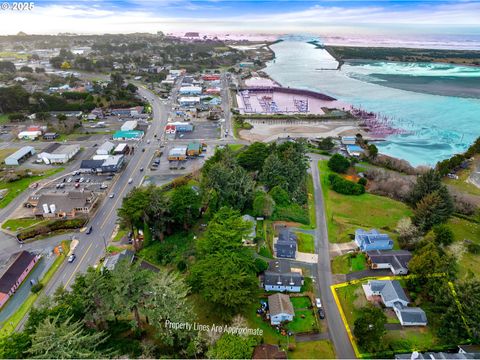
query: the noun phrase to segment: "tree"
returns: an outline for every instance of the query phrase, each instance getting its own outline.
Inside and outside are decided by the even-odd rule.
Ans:
[[[255,142],[246,149],[240,152],[237,157],[239,165],[249,171],[260,171],[262,168],[265,160],[269,154],[269,147],[265,143],[259,142]]]
[[[8,87],[0,87],[0,113],[5,113],[18,111],[28,109],[29,105],[29,94],[23,87],[19,85]]]
[[[434,170],[432,169],[419,176],[408,198],[408,202],[412,207],[416,207],[416,204],[427,195],[440,190],[443,191],[448,191],[442,183],[440,175]]]
[[[377,157],[378,153],[378,148],[373,144],[369,144],[368,147],[368,156],[373,159],[375,159]]]
[[[399,220],[395,231],[399,234],[398,241],[399,239],[399,244],[402,249],[410,250],[414,249],[416,245],[421,239],[421,235],[418,229],[412,222],[411,218],[403,218]]]
[[[128,83],[127,87],[126,85],[126,90],[130,91],[132,93],[136,93],[136,92],[138,89],[138,87],[131,83]]]
[[[30,67],[26,66],[22,66],[19,71],[22,72],[24,72],[33,73],[33,69]]]
[[[48,112],[38,112],[36,113],[35,114],[35,118],[38,120],[44,121],[49,119],[50,117],[50,113]]]
[[[435,225],[440,224],[448,220],[448,219],[453,213],[454,209],[453,202],[446,188],[444,191],[436,191],[427,195],[416,204],[413,221],[418,228],[423,231],[426,232],[431,229]]]
[[[155,327],[157,331],[157,337],[161,339],[163,343],[172,346],[177,339],[187,339],[192,336],[184,329],[179,330],[167,325],[166,322],[175,323],[185,323],[190,321],[195,315],[192,306],[187,299],[189,288],[181,277],[176,273],[162,269],[152,278],[149,284],[149,294],[145,301],[145,312],[151,325]]]
[[[266,217],[270,217],[274,211],[275,203],[271,196],[270,195],[263,192],[258,192],[255,197],[253,203],[253,211],[255,216]]]
[[[15,64],[9,61],[0,61],[0,73],[15,73],[16,69]]]
[[[346,158],[340,154],[335,154],[329,159],[328,163],[328,167],[333,171],[339,173],[345,173],[348,169],[350,166],[350,161]]]
[[[133,313],[134,317],[134,321],[132,321],[132,326],[135,330],[141,328],[140,310],[143,306],[143,302],[146,294],[152,273],[150,271],[142,269],[139,262],[133,265],[131,265],[128,261],[124,260],[119,262],[111,273],[112,293],[113,301],[115,305],[123,314],[127,316]]]
[[[149,196],[150,201],[145,211],[146,213],[146,220],[148,224],[153,228],[153,235],[163,241],[168,222],[172,219],[169,212],[169,203],[164,191],[160,188],[153,186],[148,190]]]
[[[250,232],[251,226],[249,222],[242,219],[241,213],[228,207],[223,207],[217,212],[209,223],[204,236],[197,241],[197,249],[200,255],[205,255],[217,252],[230,251],[234,252],[243,249],[242,241],[248,234]]]
[[[223,318],[227,319],[237,313],[253,300],[258,292],[258,283],[255,271],[255,266],[253,258],[247,250],[233,252],[218,252],[208,255],[203,259],[197,262],[192,266],[189,278],[189,282],[192,288],[197,291],[208,301],[214,304]]]
[[[450,227],[447,227],[449,226],[442,224],[440,224],[433,227],[434,237],[435,242],[439,245],[447,246],[453,243],[454,239],[454,234]]]
[[[325,137],[327,138],[323,138],[318,141],[318,149],[328,151],[332,149],[335,145],[332,139],[332,137]]]
[[[30,336],[25,332],[13,332],[11,335],[0,338],[0,359],[16,359],[27,358],[27,352],[31,344]]]
[[[386,316],[381,309],[373,306],[368,306],[360,309],[360,314],[354,323],[354,327],[353,331],[354,335],[357,339],[357,342],[364,351],[373,352],[380,350],[382,339],[386,332],[385,327],[387,320]]]
[[[111,72],[110,79],[112,84],[115,90],[116,89],[121,89],[124,83],[124,79],[123,78],[119,73],[113,72],[112,74]]]
[[[281,187],[277,185],[270,190],[269,194],[277,205],[282,206],[287,206],[291,204],[291,200],[289,194]]]
[[[133,234],[135,226],[139,229],[143,229],[143,225],[145,213],[145,211],[149,206],[150,199],[149,198],[149,193],[147,190],[140,188],[134,188],[127,196],[123,198],[121,207],[117,211],[119,217],[121,222],[126,226],[131,228]]]
[[[108,351],[100,351],[98,348],[108,340],[104,332],[89,332],[84,329],[80,321],[74,323],[69,319],[61,323],[57,318],[47,318],[38,326],[31,338],[32,344],[28,352],[33,358],[55,359],[80,358],[99,358],[108,357]]]
[[[208,358],[213,359],[249,359],[252,357],[253,349],[257,344],[257,340],[252,336],[242,336],[226,333],[224,333],[211,349],[207,353]]]
[[[63,61],[60,67],[63,70],[67,70],[71,69],[71,64],[67,61]]]
[[[195,190],[194,191],[190,185],[186,185],[175,188],[171,197],[170,210],[173,219],[178,223],[182,225],[185,230],[189,228],[193,224],[195,220],[199,215],[200,211],[200,197]]]

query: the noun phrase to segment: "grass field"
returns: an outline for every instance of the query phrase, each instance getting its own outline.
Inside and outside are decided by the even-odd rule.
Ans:
[[[362,253],[354,255],[355,254],[347,254],[335,257],[332,261],[332,272],[336,274],[347,274],[351,272],[364,270],[367,268],[366,259],[365,255]]]
[[[26,59],[28,58],[28,54],[22,54],[14,52],[8,51],[1,51],[0,54],[0,58],[11,58],[13,57],[17,59]]]
[[[280,334],[275,328],[271,326],[269,322],[263,320],[262,317],[257,314],[256,311],[260,306],[260,301],[255,301],[250,305],[246,307],[244,313],[242,314],[246,319],[250,328],[259,328],[263,330],[263,335],[262,337],[265,343],[280,345],[282,347],[286,347],[287,343],[287,337]]]
[[[393,232],[398,222],[402,218],[412,216],[412,211],[405,204],[388,198],[367,193],[359,196],[351,196],[339,194],[329,188],[328,180],[328,176],[331,172],[328,168],[327,161],[320,161],[318,165],[321,177],[322,185],[322,190],[324,195],[329,238],[330,242],[346,242],[351,241],[354,233],[357,228],[371,229],[375,228],[391,235],[395,239]],[[399,244],[395,244],[397,248]]]
[[[14,231],[18,230],[20,228],[26,228],[39,223],[43,220],[39,219],[33,218],[19,218],[17,219],[9,219],[2,224],[2,228],[5,229],[9,228],[9,230]]]
[[[480,245],[480,224],[456,217],[452,217],[448,222],[448,224],[454,233],[455,243],[449,247],[450,251],[455,255],[458,261],[458,268],[459,272],[458,277],[462,279],[470,277],[480,277],[480,254],[472,254],[468,252],[464,244],[464,240],[469,240]]]
[[[35,182],[43,179],[53,175],[65,169],[63,168],[56,168],[44,172],[44,175],[33,176],[21,179],[13,182],[7,183],[0,183],[0,189],[9,189],[6,195],[0,202],[0,208],[4,208],[6,206],[17,196],[22,192],[29,187],[29,185]]]
[[[0,163],[3,164],[6,157],[7,157],[16,151],[14,150],[16,149],[12,149],[6,148],[8,149],[0,149]],[[0,115],[0,122],[1,124],[1,120],[3,115]]]
[[[471,169],[465,169],[455,173],[460,178],[456,179],[444,178],[444,183],[460,191],[470,194],[480,196],[480,188],[479,188],[472,184],[467,182],[467,178],[468,179],[472,171]]]
[[[293,351],[288,351],[288,358],[295,359],[334,359],[335,355],[334,348],[329,340],[319,340],[315,341],[296,343]]]
[[[242,144],[229,144],[228,146],[231,150],[235,152],[243,148],[245,146]]]
[[[304,296],[300,297],[291,297],[290,299],[293,305],[294,309],[301,309],[308,308],[312,306],[310,299],[311,298],[305,297],[307,296]]]
[[[309,223],[308,227],[307,225],[302,226],[302,228],[306,228],[315,229],[316,227],[316,217],[314,191],[313,179],[312,175],[308,174],[307,180],[308,202],[309,219]]]
[[[296,235],[297,235],[298,245],[298,251],[308,253],[313,253],[315,252],[314,241],[314,236],[310,234],[306,234],[301,232],[297,232]]]

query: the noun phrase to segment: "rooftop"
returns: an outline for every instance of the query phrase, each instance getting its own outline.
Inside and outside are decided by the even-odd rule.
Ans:
[[[294,315],[294,311],[293,306],[288,295],[279,293],[268,296],[268,301],[269,309],[271,316],[282,314],[287,314]]]
[[[36,255],[27,251],[23,251],[18,253],[15,260],[3,274],[0,279],[0,293],[8,293],[18,280],[20,276],[35,257]]]

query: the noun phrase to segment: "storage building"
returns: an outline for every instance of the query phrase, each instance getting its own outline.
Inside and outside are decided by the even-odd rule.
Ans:
[[[135,130],[137,128],[138,124],[139,123],[135,120],[128,120],[130,121],[126,121],[121,127],[121,130],[124,131],[128,131]]]
[[[172,148],[169,152],[168,156],[168,160],[171,161],[185,160],[186,158],[187,147],[186,146],[182,146],[180,147]]]
[[[116,145],[111,142],[107,141],[104,143],[97,149],[96,154],[99,155],[107,155],[109,154],[114,150],[115,146]]]
[[[8,165],[19,165],[24,161],[31,156],[35,154],[35,149],[31,146],[26,146],[21,148],[14,153],[9,156],[5,159],[5,164]]]

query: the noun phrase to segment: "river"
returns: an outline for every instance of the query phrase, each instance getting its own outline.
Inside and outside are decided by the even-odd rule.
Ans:
[[[433,165],[437,162],[449,157],[453,154],[465,151],[468,147],[480,134],[480,67],[459,66],[447,64],[403,63],[376,61],[346,62],[339,71],[336,60],[326,51],[304,41],[287,40],[275,44],[270,47],[275,53],[275,59],[268,63],[264,70],[272,78],[284,86],[308,89],[324,93],[355,106],[387,116],[395,127],[406,131],[406,133],[389,136],[385,141],[376,143],[380,152],[388,155],[407,160],[413,165]]]

